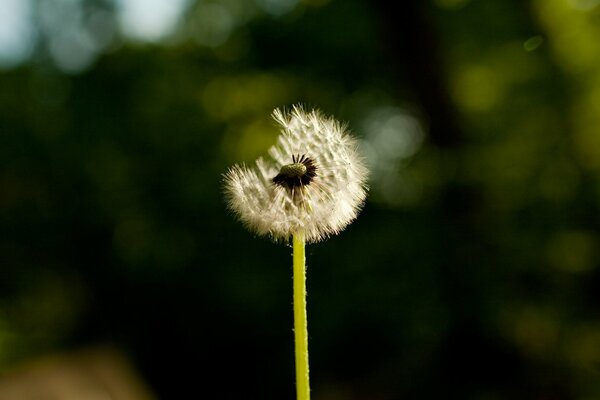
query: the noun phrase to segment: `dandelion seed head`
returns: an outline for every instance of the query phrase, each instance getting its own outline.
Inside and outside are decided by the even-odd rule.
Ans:
[[[340,232],[355,219],[365,200],[367,188],[366,181],[368,172],[359,153],[357,141],[346,132],[346,128],[333,118],[324,116],[318,111],[305,112],[301,106],[295,106],[289,114],[278,109],[273,112],[273,117],[282,129],[276,143],[268,150],[269,159],[258,158],[252,168],[242,165],[234,165],[225,175],[225,192],[229,207],[248,229],[260,235],[268,235],[277,241],[287,241],[294,233],[303,231],[308,242],[317,242]]]

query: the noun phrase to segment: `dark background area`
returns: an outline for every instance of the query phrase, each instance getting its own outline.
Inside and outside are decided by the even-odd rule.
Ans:
[[[369,199],[359,218],[340,235],[308,248],[308,303],[312,391],[315,399],[591,399],[600,397],[600,62],[600,2],[595,0],[444,0],[395,2],[356,0],[272,0],[168,1],[180,14],[159,10],[161,2],[70,0],[0,2],[7,29],[0,30],[0,373],[41,355],[111,342],[127,354],[158,398],[293,399],[295,394],[291,296],[291,248],[251,236],[227,211],[222,194],[222,175],[232,163],[248,162],[265,153],[279,133],[269,114],[276,107],[301,103],[346,121],[360,141],[371,170]]]

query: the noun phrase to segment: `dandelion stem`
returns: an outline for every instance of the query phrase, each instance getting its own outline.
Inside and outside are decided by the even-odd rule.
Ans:
[[[304,232],[298,232],[293,235],[293,296],[294,318],[295,350],[296,378],[297,400],[310,400],[308,356],[308,339],[307,324],[306,301],[306,275],[305,252],[305,237]]]

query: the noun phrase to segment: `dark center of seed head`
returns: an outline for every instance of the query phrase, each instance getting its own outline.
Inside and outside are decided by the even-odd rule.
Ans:
[[[315,178],[317,168],[314,163],[313,160],[303,155],[301,156],[292,156],[292,163],[282,166],[278,175],[271,180],[276,184],[289,189],[292,189],[299,186],[307,185]]]
[[[301,177],[307,173],[307,167],[302,163],[298,162],[282,166],[279,175],[286,176],[284,177],[290,178]]]

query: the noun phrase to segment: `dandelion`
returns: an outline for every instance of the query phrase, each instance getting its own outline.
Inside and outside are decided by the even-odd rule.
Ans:
[[[287,114],[279,110],[274,110],[273,117],[282,128],[282,132],[275,145],[269,150],[270,160],[258,159],[254,169],[236,165],[230,169],[225,178],[226,194],[230,208],[249,229],[260,235],[268,235],[277,241],[288,241],[297,231],[303,231],[307,242],[317,242],[338,233],[354,220],[365,199],[367,171],[357,149],[357,141],[345,132],[345,128],[332,118],[325,117],[318,111],[306,112],[296,105],[291,113]]]
[[[297,399],[309,400],[307,328],[306,318],[305,261],[305,243],[315,243],[340,232],[355,219],[366,197],[366,180],[368,172],[359,153],[357,141],[347,133],[345,127],[331,117],[327,117],[315,110],[307,113],[301,106],[294,106],[290,113],[274,110],[273,117],[281,127],[281,133],[276,144],[269,149],[269,159],[258,158],[253,169],[243,165],[234,165],[225,176],[225,192],[229,207],[247,228],[259,235],[269,236],[277,242],[293,241],[294,308]]]

